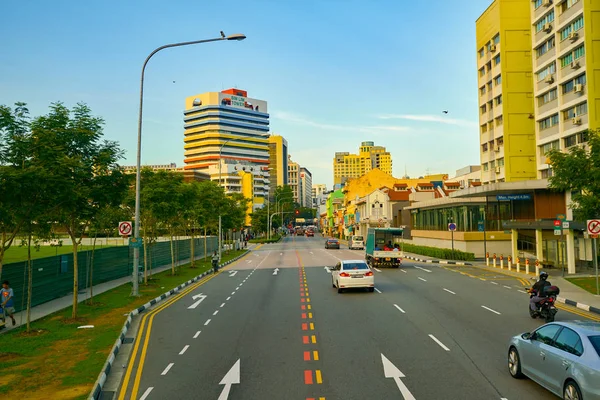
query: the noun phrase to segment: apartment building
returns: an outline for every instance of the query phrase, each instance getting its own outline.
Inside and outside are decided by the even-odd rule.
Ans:
[[[300,202],[300,195],[299,190],[300,186],[299,177],[300,170],[300,166],[297,162],[292,161],[291,156],[288,156],[288,184],[292,190],[295,204]]]
[[[584,145],[587,141],[586,130],[600,127],[600,59],[600,0],[536,0],[530,3],[533,57],[536,134],[538,153],[536,170],[538,178],[547,178],[553,175],[545,154],[552,149],[567,150],[574,145]]]
[[[531,53],[531,35],[530,0],[495,0],[476,21],[477,63],[478,72],[480,143],[480,159],[482,170],[482,180],[483,184],[536,179],[536,153],[534,107]]]
[[[270,184],[270,188],[269,192],[271,197],[273,197],[276,189],[279,186],[288,185],[288,143],[286,139],[279,135],[271,135],[269,138],[269,164]]]
[[[300,167],[299,186],[298,190],[299,194],[299,202],[302,207],[313,208],[312,191],[312,173],[308,169],[304,167]]]
[[[345,183],[348,179],[361,177],[372,169],[378,169],[389,175],[392,175],[392,158],[390,153],[382,146],[375,146],[374,142],[370,141],[366,141],[361,143],[358,154],[352,154],[348,152],[336,152],[333,161],[334,181],[334,185]]]

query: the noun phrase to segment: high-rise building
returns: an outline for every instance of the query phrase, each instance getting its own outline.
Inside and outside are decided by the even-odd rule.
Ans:
[[[385,147],[379,146],[375,146],[374,142],[366,141],[361,143],[359,154],[351,154],[348,152],[336,152],[333,162],[334,178],[334,184],[342,184],[350,178],[357,178],[363,175],[372,169],[376,168],[390,175],[392,174],[392,161],[391,154],[387,152]]]
[[[292,160],[290,155],[288,155],[288,183],[293,193],[294,198],[294,202],[300,203],[299,184],[300,186],[299,178],[300,168],[299,164],[293,161]]]
[[[536,179],[536,150],[531,51],[531,35],[530,0],[495,0],[476,22],[477,61],[479,94],[480,156],[482,171],[482,183],[487,183]]]
[[[550,149],[566,150],[573,146],[587,143],[586,130],[600,128],[600,0],[572,0],[554,1],[536,0],[528,1],[531,18],[529,23],[533,61],[535,120],[535,129],[538,149],[537,168],[538,178],[549,178],[553,172],[547,163],[546,154]]]
[[[300,167],[299,186],[299,190],[298,188],[300,198],[299,200],[300,206],[310,208],[313,206],[312,201],[312,174],[308,169],[304,167]]]
[[[327,189],[325,184],[313,184],[312,189],[313,206],[318,206],[320,202],[320,199],[327,193]]]
[[[288,144],[286,139],[279,135],[271,135],[269,138],[269,163],[270,185],[270,197],[274,196],[275,191],[278,186],[288,185]]]
[[[269,125],[269,118],[266,101],[249,98],[246,91],[238,89],[230,89],[220,92],[209,92],[187,97],[185,102],[184,119],[184,170],[198,170],[209,174],[212,181],[218,181],[227,193],[242,193],[252,200],[252,209],[262,206],[269,190],[269,143],[268,139]]]

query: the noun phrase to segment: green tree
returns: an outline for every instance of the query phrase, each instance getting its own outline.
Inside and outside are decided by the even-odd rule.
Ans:
[[[78,277],[79,273],[77,252],[80,241],[94,219],[107,205],[115,206],[119,205],[127,188],[127,180],[116,163],[123,155],[116,142],[102,140],[102,128],[104,124],[102,118],[93,116],[90,108],[84,104],[79,104],[70,110],[61,103],[53,103],[48,114],[35,119],[31,125],[33,144],[31,155],[31,164],[44,169],[48,177],[47,183],[52,189],[54,196],[51,217],[64,227],[72,242],[73,250],[73,272],[74,276],[72,317],[77,318],[78,294],[79,286]]]
[[[556,149],[551,150],[547,155],[554,175],[548,180],[550,188],[560,191],[572,191],[572,202],[569,206],[573,211],[575,220],[582,221],[600,217],[600,130],[589,130],[584,133],[588,138],[587,147],[573,146],[566,153]]]

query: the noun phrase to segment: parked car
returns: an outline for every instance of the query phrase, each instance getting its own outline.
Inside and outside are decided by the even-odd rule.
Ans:
[[[515,378],[527,377],[564,399],[600,399],[600,332],[600,323],[589,321],[574,321],[564,322],[547,323],[530,333],[524,333],[514,337],[510,340],[508,352],[508,368],[511,375]]]
[[[330,238],[326,240],[325,245],[325,249],[340,249],[340,243],[338,239],[332,238]]]
[[[306,232],[306,236],[309,237],[314,237],[314,231],[312,230],[307,230]]]
[[[372,271],[365,261],[361,260],[343,260],[331,269],[332,281],[332,286],[338,290],[338,293],[342,293],[343,289],[360,288],[367,288],[370,292],[374,292],[374,275]]]

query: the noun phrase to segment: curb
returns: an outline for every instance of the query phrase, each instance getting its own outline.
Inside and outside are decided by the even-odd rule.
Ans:
[[[572,300],[566,299],[559,297],[557,297],[557,301],[558,301],[565,304],[570,305],[588,312],[595,313],[600,315],[600,308],[595,307],[580,303],[577,302]]]
[[[109,355],[94,385],[93,389],[88,398],[88,400],[99,400],[102,390],[102,389],[111,370],[114,361],[124,340],[131,323],[133,317],[143,312],[152,306],[178,292],[182,289],[208,275],[212,272],[212,268],[207,271],[155,298],[143,305],[131,311],[122,329],[120,334]],[[222,268],[236,261],[250,253],[248,249],[246,252],[218,266]]]
[[[471,263],[454,261],[440,260],[422,259],[410,256],[403,256],[404,259],[408,259],[420,262],[428,263],[441,264],[455,265],[464,266],[469,266],[473,265]]]

